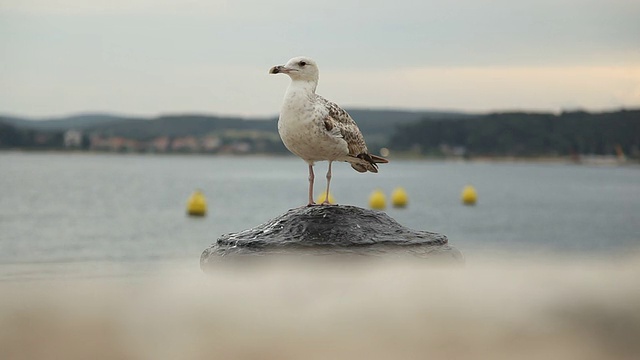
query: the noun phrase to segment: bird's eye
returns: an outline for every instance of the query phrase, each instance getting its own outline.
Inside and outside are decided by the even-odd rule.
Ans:
[[[301,66],[304,66],[308,64],[304,61],[300,61],[298,64]]]

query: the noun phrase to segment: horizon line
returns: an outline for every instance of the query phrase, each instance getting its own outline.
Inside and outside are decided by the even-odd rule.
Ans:
[[[75,112],[55,115],[41,115],[37,116],[25,115],[20,115],[8,112],[0,112],[0,117],[4,117],[32,121],[46,121],[66,119],[74,117],[89,116],[105,116],[121,118],[126,118],[134,120],[147,120],[165,117],[186,116],[201,116],[223,118],[236,118],[240,120],[253,119],[270,120],[278,118],[279,114],[267,115],[251,115],[229,114],[195,110],[187,111],[172,111],[160,112],[153,114],[129,114],[117,111],[93,110],[80,110]],[[587,107],[569,107],[558,109],[546,109],[518,107],[512,108],[503,108],[478,111],[460,110],[451,109],[398,107],[365,107],[361,106],[345,107],[346,111],[377,111],[382,112],[386,111],[397,112],[420,113],[444,113],[479,116],[498,113],[526,113],[549,114],[559,114],[569,112],[605,113],[623,111],[629,111],[640,110],[640,104],[631,107],[623,106],[615,106],[603,108],[591,109]]]

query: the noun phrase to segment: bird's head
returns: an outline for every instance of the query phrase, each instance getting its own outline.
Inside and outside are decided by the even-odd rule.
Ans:
[[[276,74],[283,73],[289,75],[292,80],[317,81],[319,76],[319,71],[315,61],[308,57],[301,56],[290,59],[285,65],[280,65],[272,67],[269,71],[270,74]]]

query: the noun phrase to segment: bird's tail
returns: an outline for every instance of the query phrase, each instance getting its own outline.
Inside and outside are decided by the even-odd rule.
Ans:
[[[370,171],[368,172],[378,173],[378,168],[377,163],[388,163],[389,161],[382,157],[366,153],[362,153],[355,157],[353,157],[353,161],[349,161],[351,164],[352,168],[359,172],[363,172]]]

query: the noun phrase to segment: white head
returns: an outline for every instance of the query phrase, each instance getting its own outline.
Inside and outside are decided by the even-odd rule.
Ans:
[[[270,74],[274,74],[283,73],[288,75],[292,80],[313,81],[317,82],[319,77],[319,71],[316,62],[309,57],[299,56],[289,60],[286,65],[273,66],[269,71]]]

